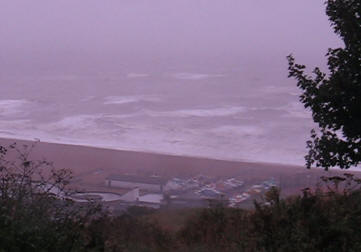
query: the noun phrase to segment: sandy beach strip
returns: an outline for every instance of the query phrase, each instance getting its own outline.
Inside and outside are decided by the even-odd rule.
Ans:
[[[314,168],[309,170],[304,167],[299,166],[269,163],[246,162],[219,160],[204,158],[181,156],[121,150],[116,150],[84,146],[63,144],[42,142],[36,142],[35,147],[30,156],[31,160],[45,159],[53,162],[55,168],[66,168],[71,170],[73,174],[73,179],[71,185],[72,189],[83,191],[106,191],[119,193],[119,189],[106,188],[105,179],[110,175],[131,174],[139,176],[147,176],[158,175],[168,179],[176,177],[182,178],[189,178],[200,174],[215,178],[228,178],[235,177],[244,181],[248,184],[258,183],[273,178],[280,182],[279,186],[285,195],[298,194],[304,187],[313,187],[318,183],[320,176],[340,175],[345,172],[351,172],[333,168],[332,172],[326,172],[321,169]],[[20,149],[23,144],[31,145],[35,142],[29,141],[0,138],[0,145],[7,146],[15,142]],[[361,177],[359,172],[351,171],[358,176]],[[16,158],[10,153],[9,158]]]
[[[266,174],[285,173],[293,173],[298,170],[306,168],[300,166],[266,163],[240,162],[236,161],[216,160],[209,158],[203,158],[183,156],[176,156],[165,154],[148,153],[135,151],[117,150],[83,146],[41,142],[37,142],[31,156],[32,159],[40,159],[44,158],[50,161],[54,162],[55,167],[71,169],[75,174],[93,170],[97,170],[107,173],[114,172],[147,173],[155,173],[166,176],[178,176],[201,173],[215,176],[219,176],[236,173],[257,173],[261,172]],[[35,143],[31,141],[8,139],[0,138],[0,145],[7,146],[12,143],[16,142],[19,147],[24,144],[28,144]]]

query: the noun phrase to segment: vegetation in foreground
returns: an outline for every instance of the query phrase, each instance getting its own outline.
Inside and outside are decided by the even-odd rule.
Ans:
[[[7,149],[1,148],[0,160],[0,251],[92,251],[96,252],[105,251],[361,251],[361,245],[361,180],[348,173],[341,177],[324,177],[316,190],[304,189],[301,195],[282,199],[278,188],[274,187],[265,194],[262,201],[254,202],[254,209],[248,210],[225,208],[221,205],[211,208],[191,210],[180,210],[176,212],[179,227],[175,229],[164,225],[165,221],[159,222],[154,216],[164,213],[171,223],[173,215],[169,212],[133,207],[120,215],[112,216],[94,202],[80,204],[66,199],[66,186],[71,176],[67,170],[54,170],[48,161],[29,161],[28,156],[30,149],[26,146],[22,152],[15,145],[9,148],[19,154],[15,162],[11,162],[6,159]],[[184,222],[179,226],[179,215],[184,211]]]

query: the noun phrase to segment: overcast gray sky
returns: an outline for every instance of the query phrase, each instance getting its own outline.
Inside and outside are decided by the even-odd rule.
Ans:
[[[321,58],[328,48],[338,45],[339,41],[330,28],[328,19],[324,12],[323,0],[163,0],[31,0],[0,0],[0,65],[7,66],[13,61],[22,64],[35,64],[39,62],[56,61],[63,57],[81,62],[89,57],[112,59],[137,56],[139,60],[155,56],[163,58],[189,55],[202,57],[211,56],[223,58],[240,56],[250,58],[265,54],[277,57],[283,57],[292,52],[304,61]]]

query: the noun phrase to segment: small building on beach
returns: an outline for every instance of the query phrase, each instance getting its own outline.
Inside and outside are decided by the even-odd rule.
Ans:
[[[111,187],[124,188],[131,189],[138,188],[142,190],[145,190],[153,192],[163,192],[163,188],[167,181],[165,179],[158,177],[144,177],[128,175],[111,175],[107,177],[105,182],[106,186]]]

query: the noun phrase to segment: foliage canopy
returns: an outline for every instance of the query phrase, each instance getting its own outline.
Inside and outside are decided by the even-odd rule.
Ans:
[[[308,169],[313,165],[327,169],[331,167],[338,166],[341,168],[347,168],[358,165],[361,161],[361,0],[328,0],[326,3],[326,13],[336,34],[338,34],[344,43],[343,48],[329,49],[327,55],[329,75],[323,72],[318,68],[314,68],[312,76],[306,74],[305,71],[306,66],[295,63],[295,58],[291,55],[288,56],[289,68],[289,77],[294,77],[297,81],[297,86],[303,90],[300,100],[306,108],[311,108],[313,119],[319,126],[321,132],[311,131],[311,140],[306,143],[309,150],[308,154],[305,158]]]
[[[11,144],[8,148],[0,147],[0,252],[7,251],[80,251],[85,241],[81,233],[86,225],[99,211],[97,206],[89,204],[77,205],[72,201],[66,199],[66,188],[71,178],[71,174],[69,170],[63,169],[55,169],[50,161],[42,160],[31,160],[30,155],[34,145],[24,145],[19,147],[15,144]]]

